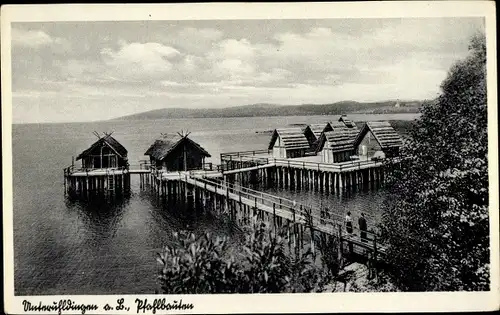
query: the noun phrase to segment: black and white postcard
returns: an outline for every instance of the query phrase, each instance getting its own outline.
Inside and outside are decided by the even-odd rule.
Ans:
[[[4,283],[5,312],[11,314],[178,314],[494,310],[499,308],[499,228],[495,2],[482,1],[405,2],[400,1],[341,3],[244,3],[136,5],[34,5],[2,7],[2,128]]]

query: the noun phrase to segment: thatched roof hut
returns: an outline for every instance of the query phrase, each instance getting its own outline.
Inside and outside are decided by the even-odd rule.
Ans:
[[[302,128],[298,127],[292,128],[283,128],[275,129],[272,135],[271,140],[269,146],[269,150],[273,150],[273,156],[277,158],[290,158],[304,156],[306,151],[309,150],[310,146],[309,142],[303,132]]]
[[[357,128],[348,128],[344,126],[340,127],[336,126],[330,131],[323,133],[318,140],[316,148],[316,153],[321,152],[323,163],[332,163],[348,161],[352,155],[355,155],[355,148],[354,143],[358,132]]]
[[[186,136],[188,135],[183,136],[178,134],[172,135],[164,135],[155,141],[143,155],[150,156],[151,164],[159,168],[165,168],[170,171],[177,171],[197,169],[202,168],[204,163],[204,159],[211,156],[203,147]]]
[[[77,161],[81,159],[83,168],[92,169],[124,167],[128,166],[127,149],[108,133],[105,136],[101,137],[87,149],[80,153],[76,158]]]
[[[355,141],[355,147],[366,146],[369,151],[377,151],[379,150],[384,152],[387,157],[397,155],[402,144],[401,138],[392,126],[386,120],[381,122],[367,122],[360,131]],[[372,144],[372,139],[376,141]]]
[[[316,148],[316,152],[322,151],[325,147],[335,152],[340,152],[354,149],[354,143],[357,136],[357,130],[350,129],[346,128],[334,128],[333,130],[323,133],[318,141],[318,145]]]

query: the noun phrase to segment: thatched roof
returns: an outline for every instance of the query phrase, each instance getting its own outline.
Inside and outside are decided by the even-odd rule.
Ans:
[[[128,153],[126,149],[114,138],[110,135],[105,135],[107,136],[102,137],[88,148],[81,153],[77,156],[76,160],[78,160],[89,155],[95,148],[103,146],[107,146],[111,149],[119,156],[122,158],[126,158]]]
[[[285,128],[275,129],[272,136],[269,146],[269,150],[273,148],[278,136],[281,138],[282,144],[286,149],[309,149],[310,145],[306,137],[303,132],[302,128],[298,127],[294,128]]]
[[[332,127],[333,128],[346,128],[346,126],[343,122],[339,120],[340,121],[334,121],[330,122],[330,124]]]
[[[186,136],[182,136],[175,134],[177,135],[165,135],[154,142],[143,155],[151,156],[157,160],[162,160],[166,158],[172,151],[182,143],[186,141],[193,145],[200,153],[206,157],[211,157],[211,155],[202,147],[197,143],[190,139]]]
[[[348,128],[345,126],[340,127],[334,127],[332,131],[325,132],[319,139],[316,148],[316,152],[323,150],[324,146],[328,143],[327,149],[331,150],[334,152],[340,152],[354,150],[355,148],[355,141],[358,134],[357,128]]]
[[[346,115],[341,115],[338,121],[338,122],[342,122],[346,127],[351,128],[355,128],[356,126],[354,122],[349,119],[348,119]]]
[[[367,122],[363,127],[357,137],[355,143],[356,146],[358,146],[368,131],[371,131],[377,141],[382,149],[382,150],[389,149],[398,148],[402,146],[402,141],[399,135],[387,120],[382,122]]]
[[[321,135],[324,132],[332,130],[332,127],[330,123],[328,122],[324,123],[312,124],[310,124],[305,127],[304,130],[309,128],[314,135],[317,140]]]

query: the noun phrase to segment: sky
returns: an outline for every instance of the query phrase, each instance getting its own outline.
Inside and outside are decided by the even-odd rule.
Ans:
[[[366,101],[431,99],[438,95],[441,83],[453,63],[467,55],[469,40],[473,34],[484,31],[484,20],[480,18],[438,18],[283,20],[223,20],[171,21],[51,22],[11,23],[13,123],[71,122],[103,120],[160,108],[217,108],[259,103],[272,103],[285,105],[330,103],[345,100]]]

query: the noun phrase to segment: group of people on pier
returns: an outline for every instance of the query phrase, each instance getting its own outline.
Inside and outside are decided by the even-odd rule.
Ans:
[[[358,222],[360,233],[361,241],[366,242],[367,240],[367,222],[364,213],[361,213],[361,215],[358,220]],[[345,220],[347,233],[352,234],[353,232],[353,222],[350,211],[348,211]]]

